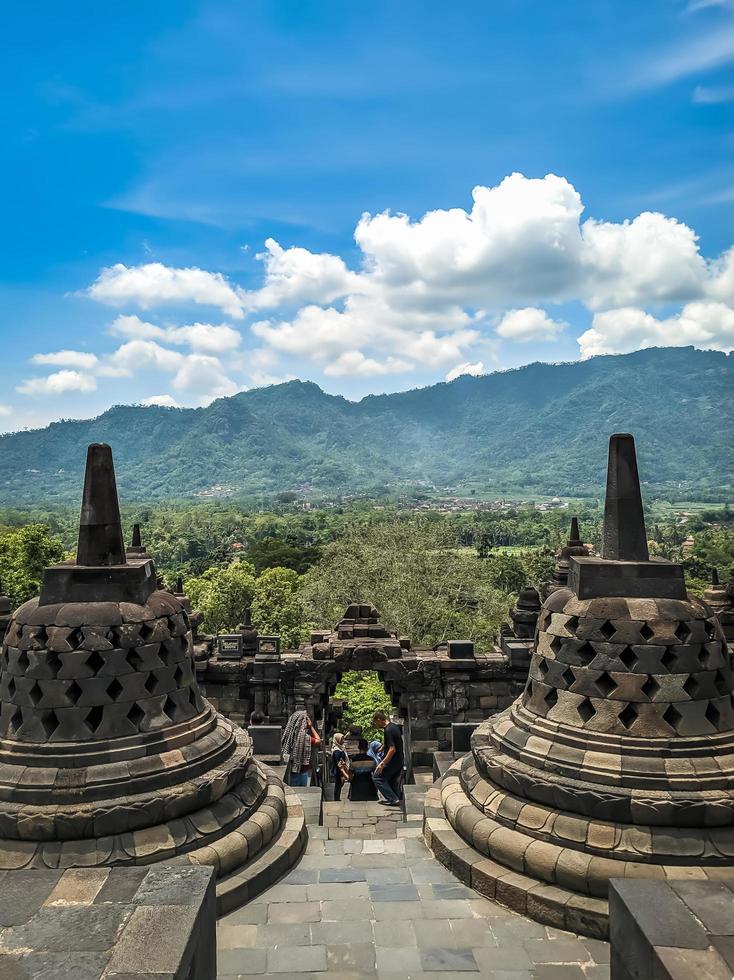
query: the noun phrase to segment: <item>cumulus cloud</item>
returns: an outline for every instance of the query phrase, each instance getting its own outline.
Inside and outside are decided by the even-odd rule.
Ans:
[[[382,375],[393,373],[402,373],[410,370],[414,367],[411,362],[392,357],[388,357],[384,362],[380,362],[373,358],[367,357],[359,350],[350,350],[342,353],[336,360],[325,367],[324,374],[329,376],[352,375],[359,376]]]
[[[58,395],[73,392],[90,392],[95,390],[97,386],[96,378],[89,374],[74,370],[62,370],[43,377],[27,379],[17,386],[16,390],[22,394],[31,395]]]
[[[192,354],[184,358],[172,382],[174,388],[197,396],[198,405],[207,405],[216,398],[234,394],[243,387],[238,385],[226,375],[221,363],[216,357],[199,354]]]
[[[237,320],[243,317],[241,291],[231,285],[222,274],[209,272],[196,267],[174,268],[156,262],[129,267],[121,263],[103,269],[87,291],[91,298],[111,306],[131,304],[147,309],[162,305],[189,303],[217,307]]]
[[[566,324],[551,319],[544,310],[533,307],[510,310],[502,318],[496,329],[497,334],[503,338],[520,342],[539,341],[551,341],[555,339],[560,331],[565,328]]]
[[[463,375],[479,376],[485,373],[485,367],[482,361],[472,363],[466,362],[458,365],[449,371],[446,375],[446,380],[450,382]]]
[[[142,320],[134,315],[124,315],[116,318],[109,327],[110,334],[137,339],[150,339],[177,345],[189,345],[192,349],[216,353],[233,350],[238,347],[242,339],[240,332],[226,323],[217,325],[197,322],[187,325],[162,327]]]
[[[71,350],[61,350],[56,352],[44,353],[38,353],[31,358],[32,363],[44,365],[49,365],[63,367],[69,367],[87,371],[92,370],[98,365],[98,359],[96,355],[92,353],[82,352]]]
[[[598,313],[594,316],[592,327],[578,338],[581,355],[585,358],[600,354],[623,353],[655,346],[686,346],[691,345],[728,352],[734,350],[734,310],[724,304],[716,302],[696,302],[685,305],[680,313],[664,319],[659,319],[639,308],[623,308]]]
[[[359,275],[350,271],[340,257],[327,253],[316,254],[299,247],[283,249],[277,241],[269,237],[265,243],[266,251],[256,256],[265,266],[265,283],[261,289],[244,294],[243,298],[250,310],[311,302],[329,303],[353,291],[359,291],[361,282]]]
[[[159,394],[157,395],[149,396],[141,401],[140,404],[144,406],[154,406],[176,408],[181,407],[174,397],[168,394]]]

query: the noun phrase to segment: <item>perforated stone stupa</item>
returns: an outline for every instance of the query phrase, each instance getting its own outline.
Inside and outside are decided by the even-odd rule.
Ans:
[[[649,559],[633,438],[616,434],[610,442],[602,558],[570,554],[568,586],[553,591],[542,607],[526,690],[510,708],[481,725],[472,738],[472,752],[452,767],[427,807],[426,834],[437,855],[474,888],[544,922],[599,936],[607,933],[607,883],[612,877],[709,878],[734,875],[734,708],[731,659],[717,617],[705,602],[687,597],[680,565]]]
[[[125,556],[110,446],[91,445],[88,454],[76,560],[45,570],[40,597],[21,605],[10,622],[0,656],[0,869],[139,864],[165,860],[214,865],[220,877],[269,854],[283,865],[296,860],[302,839],[282,834],[289,802],[280,779],[253,759],[250,737],[212,709],[200,695],[193,666],[189,620],[180,598],[157,589],[155,568],[138,541]],[[278,837],[278,854],[267,847]]]

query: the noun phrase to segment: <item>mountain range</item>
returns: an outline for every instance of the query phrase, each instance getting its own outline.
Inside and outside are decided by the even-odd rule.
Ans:
[[[220,485],[241,496],[309,488],[320,494],[361,493],[413,483],[486,492],[599,497],[603,488],[608,435],[618,431],[631,431],[637,439],[640,473],[648,492],[685,499],[730,500],[734,479],[734,355],[688,348],[655,348],[561,364],[534,363],[520,368],[398,393],[369,396],[356,403],[324,392],[315,383],[296,381],[242,392],[195,410],[148,406],[115,406],[93,420],[64,420],[39,429],[0,436],[0,503],[7,505],[76,502],[80,497],[86,446],[91,442],[108,442],[113,446],[121,498],[128,500],[156,500],[194,496]]]

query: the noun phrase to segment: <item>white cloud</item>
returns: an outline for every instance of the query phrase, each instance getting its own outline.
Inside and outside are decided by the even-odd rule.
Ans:
[[[186,303],[212,306],[220,309],[237,320],[243,317],[241,291],[233,287],[222,274],[209,272],[196,267],[184,268],[172,268],[157,262],[129,267],[121,263],[102,269],[97,279],[87,290],[88,295],[99,302],[114,306],[134,304],[146,310],[161,305]]]
[[[206,405],[216,398],[234,394],[243,388],[227,376],[220,361],[216,357],[200,354],[191,354],[184,358],[172,382],[174,388],[197,396],[199,405]]]
[[[82,352],[71,350],[59,350],[61,351],[46,353],[40,353],[33,356],[30,360],[36,364],[49,365],[63,367],[69,367],[87,371],[94,370],[98,363],[98,359],[96,355],[92,353]]]
[[[686,36],[665,51],[651,51],[647,47],[643,58],[638,66],[630,68],[621,83],[617,72],[618,84],[629,92],[666,85],[691,75],[711,70],[734,60],[734,30],[730,24],[721,24],[708,31]],[[715,6],[711,2],[697,6]]]
[[[136,339],[162,339],[165,335],[165,331],[160,326],[141,320],[137,315],[120,315],[110,324],[108,332],[113,335],[121,336]]]
[[[192,349],[216,353],[233,350],[240,345],[242,338],[239,331],[227,324],[216,325],[198,322],[187,325],[162,327],[142,320],[134,315],[124,315],[116,318],[110,326],[109,331],[112,335],[124,336],[136,339],[150,339],[178,345],[189,345]]]
[[[324,374],[328,376],[362,376],[383,375],[393,373],[401,373],[411,370],[414,365],[410,362],[397,358],[389,357],[383,362],[367,357],[360,350],[350,350],[344,352],[332,363],[325,367]]]
[[[341,257],[326,253],[316,254],[299,247],[284,249],[274,239],[270,238],[265,241],[266,251],[258,254],[257,258],[263,261],[265,266],[265,285],[258,290],[243,295],[249,309],[275,307],[285,304],[301,304],[314,301],[322,303],[329,303],[360,288],[360,276],[348,270]]]
[[[13,410],[10,405],[0,403],[0,417],[5,417],[9,416],[13,414]]]
[[[446,375],[446,381],[450,382],[461,376],[467,375],[474,376],[479,376],[485,373],[485,367],[482,361],[472,363],[466,362],[458,365],[449,371]]]
[[[108,357],[100,367],[99,373],[108,376],[131,376],[141,370],[152,370],[170,373],[179,369],[185,360],[185,356],[179,352],[170,350],[151,340],[135,339],[122,345]]]
[[[532,307],[525,308],[510,310],[502,318],[496,329],[497,334],[503,338],[520,342],[539,341],[553,341],[567,324],[552,320],[544,310]]]
[[[144,406],[154,406],[176,408],[181,407],[174,397],[168,394],[160,394],[156,395],[150,396],[141,401],[140,404]]]
[[[581,356],[585,358],[599,354],[623,353],[654,346],[686,346],[691,345],[728,352],[734,350],[734,310],[724,304],[716,302],[695,302],[685,305],[679,314],[660,320],[640,309],[624,308],[598,313],[594,316],[592,327],[578,338]]]
[[[95,390],[97,386],[96,379],[91,375],[73,370],[62,370],[41,378],[27,379],[15,388],[20,393],[30,395],[57,395],[72,392],[90,392]]]

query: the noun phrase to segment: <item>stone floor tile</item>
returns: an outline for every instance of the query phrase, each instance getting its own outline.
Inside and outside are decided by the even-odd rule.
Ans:
[[[228,925],[247,924],[262,924],[266,922],[267,918],[267,905],[257,905],[249,903],[223,917],[220,922]]]
[[[333,900],[324,901],[321,906],[321,917],[323,921],[369,921],[373,918],[371,901],[365,899],[350,899],[341,901]]]
[[[419,920],[388,920],[375,922],[373,926],[376,946],[394,947],[415,946],[417,942],[415,927]]]
[[[460,945],[469,945],[455,942],[449,921],[419,919],[412,922],[416,938],[417,945],[424,947],[448,947]]]
[[[383,885],[412,884],[411,871],[407,868],[382,868],[380,869],[366,869],[363,871],[367,883],[371,885]]]
[[[451,900],[460,899],[474,899],[476,892],[457,881],[451,884],[443,883],[434,883],[431,885],[433,893],[432,897],[436,899],[447,899]]]
[[[432,900],[420,902],[424,917],[436,919],[468,918],[472,917],[472,911],[468,900]]]
[[[533,975],[536,980],[585,980],[585,974],[581,967],[577,965],[565,964],[542,964],[534,968]]]
[[[311,932],[310,923],[306,922],[294,923],[270,924],[257,926],[255,939],[252,945],[261,948],[268,948],[285,945],[292,946],[310,945],[311,941]]]
[[[286,902],[291,903],[301,902],[306,896],[307,885],[295,884],[288,884],[281,882],[268,889],[253,900],[256,902],[265,902],[265,904]]]
[[[363,844],[362,854],[381,854],[385,853],[385,840],[365,840]]]
[[[384,842],[384,853],[395,854],[405,854],[405,846],[403,841],[399,839],[386,839]]]
[[[319,879],[319,869],[313,868],[305,868],[300,866],[292,870],[282,879],[282,883],[286,885],[300,885],[315,884]]]
[[[592,960],[598,964],[608,964],[610,960],[610,950],[609,943],[585,937],[579,937],[584,946],[588,949]]]
[[[532,971],[534,965],[527,952],[516,943],[503,946],[493,947],[484,947],[476,946],[472,947],[477,962],[483,974],[492,976],[494,971]]]
[[[469,919],[455,919],[449,920],[452,934],[456,939],[458,945],[469,947],[497,947],[497,941],[486,919],[473,918]]]
[[[589,952],[580,940],[566,940],[528,939],[523,942],[523,946],[532,960],[536,964],[564,964],[585,963],[591,960]]]
[[[218,950],[217,961],[218,973],[223,974],[233,974],[237,976],[264,973],[266,969],[266,950],[253,948],[246,949]]]
[[[386,885],[378,884],[368,886],[370,899],[374,902],[398,901],[401,902],[417,902],[419,898],[418,892],[415,886],[411,884],[390,884]]]
[[[423,970],[417,946],[407,947],[376,947],[376,965],[380,977],[384,973],[396,974],[405,977],[407,973],[412,977],[415,971]]]
[[[424,903],[418,902],[386,902],[376,902],[373,906],[373,917],[375,921],[387,921],[392,920],[396,921],[405,920],[420,919],[425,917],[423,910]]]
[[[442,883],[451,884],[456,882],[457,880],[450,872],[437,862],[419,862],[409,867],[410,872],[413,879],[416,883]]]
[[[267,906],[267,920],[268,924],[315,922],[319,921],[321,916],[320,902],[305,902],[297,903],[272,903]]]
[[[345,853],[342,843],[338,840],[326,840],[324,843],[324,855],[341,855]]]
[[[483,898],[474,898],[469,900],[470,907],[473,915],[484,917],[490,917],[496,919],[517,919],[523,921],[530,921],[506,908],[503,906]]]
[[[543,927],[538,923],[519,916],[513,916],[509,918],[491,918],[490,926],[499,946],[527,941],[535,941],[544,945],[551,945],[552,943],[563,942],[563,940],[548,940],[543,934]]]
[[[306,886],[307,901],[334,901],[358,899],[366,899],[370,897],[369,887],[365,881],[356,881],[358,882],[319,884]]]
[[[329,971],[337,970],[342,972],[349,971],[361,971],[365,970],[374,971],[376,964],[376,957],[375,946],[371,943],[349,943],[349,944],[327,945],[327,959]]]
[[[362,920],[353,921],[341,920],[337,922],[325,921],[310,924],[311,940],[314,944],[335,945],[374,943],[373,922]]]
[[[362,869],[347,867],[349,868],[338,868],[322,869],[319,873],[319,884],[363,882],[367,881],[366,872]]]
[[[310,869],[345,868],[350,866],[350,856],[345,854],[337,855],[307,855],[300,860],[299,868]]]
[[[255,942],[258,926],[251,924],[242,924],[230,923],[226,918],[217,923],[217,948],[222,949],[246,948],[255,946]]]
[[[322,945],[309,945],[305,946],[285,946],[267,950],[267,972],[279,974],[297,972],[319,972],[327,970],[327,960],[326,947]]]
[[[419,950],[422,969],[427,972],[442,971],[461,972],[479,972],[479,968],[471,948],[461,948],[421,947]]]

